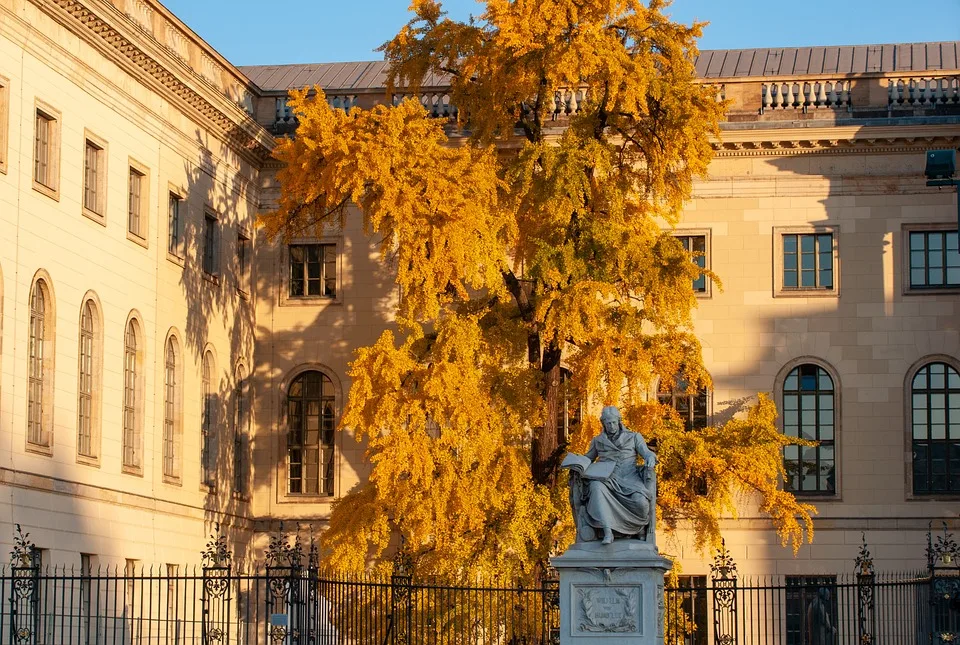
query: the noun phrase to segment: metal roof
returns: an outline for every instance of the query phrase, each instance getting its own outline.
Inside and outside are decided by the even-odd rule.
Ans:
[[[718,78],[880,73],[913,72],[960,69],[960,41],[921,43],[726,50],[703,50],[696,60],[696,72],[699,78]],[[318,85],[329,91],[376,89],[385,87],[387,64],[384,60],[334,63],[240,66],[239,70],[264,91],[285,91],[296,88]],[[430,74],[423,85],[431,87],[448,85],[447,77]]]
[[[960,41],[921,43],[841,46],[728,50],[704,50],[696,60],[696,71],[699,78],[766,77],[772,76],[841,75],[876,73],[915,72],[935,70],[960,70]]]

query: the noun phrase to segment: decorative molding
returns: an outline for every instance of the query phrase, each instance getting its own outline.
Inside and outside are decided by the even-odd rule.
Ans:
[[[249,156],[254,164],[260,166],[272,153],[272,139],[264,132],[256,132],[263,129],[246,115],[233,118],[185,83],[173,72],[96,13],[78,0],[31,0],[42,9],[61,19],[68,18],[83,27],[89,34],[163,88],[175,102],[182,104],[204,118],[214,131],[220,134],[227,143],[237,148],[238,152]],[[230,98],[224,95],[225,101]],[[238,111],[243,108],[236,106]]]

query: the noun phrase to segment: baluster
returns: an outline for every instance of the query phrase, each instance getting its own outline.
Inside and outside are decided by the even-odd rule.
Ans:
[[[838,81],[830,81],[830,93],[829,95],[830,107],[836,107],[840,105],[840,98],[837,92],[837,87]]]
[[[814,107],[816,104],[816,97],[814,87],[814,83],[810,82],[804,84],[805,94],[805,107]]]
[[[825,84],[823,81],[817,82],[817,107],[824,107],[828,106],[827,99]]]
[[[932,94],[930,86],[931,79],[919,79],[918,83],[919,91],[919,102],[922,104],[928,104],[932,103]]]
[[[576,91],[570,91],[569,111],[570,115],[576,115],[579,110],[579,105],[577,99],[577,95]]]
[[[910,104],[914,104],[917,102],[918,94],[918,89],[916,79],[910,78],[908,80],[908,84],[909,96],[908,101]]]
[[[795,92],[795,83],[788,83],[787,98],[785,108],[794,107],[798,104]]]
[[[898,102],[900,97],[899,90],[896,80],[892,80],[888,82],[888,104],[892,105]]]
[[[778,83],[774,86],[775,92],[774,109],[782,109],[784,105],[786,93],[785,92],[785,85]]]
[[[949,80],[948,93],[948,98],[954,102],[960,102],[960,77],[953,77]]]
[[[772,87],[768,84],[764,83],[766,84],[762,84],[762,105],[764,110],[771,108],[772,100]]]
[[[558,110],[557,98],[557,94],[553,93],[551,96],[549,106],[549,111],[551,115],[551,118],[556,118],[556,114]]]
[[[933,102],[937,104],[946,102],[946,84],[948,79],[944,78],[939,79],[933,79],[934,85],[935,83],[934,90]]]
[[[725,86],[726,85],[722,84],[717,87],[716,102],[723,102],[725,99]]]

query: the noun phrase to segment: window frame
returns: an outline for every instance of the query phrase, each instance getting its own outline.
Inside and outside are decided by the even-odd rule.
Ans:
[[[219,215],[213,210],[205,207],[204,212],[202,234],[202,244],[198,245],[201,272],[204,277],[215,284],[219,284],[220,278],[220,248],[221,236]],[[207,263],[208,253],[208,243],[211,247],[210,252],[210,264]],[[212,241],[208,242],[208,235],[212,230]]]
[[[130,157],[128,161],[127,184],[127,206],[126,233],[127,239],[145,248],[149,248],[149,231],[150,227],[149,208],[149,192],[150,178],[149,169],[141,163]],[[131,227],[133,195],[131,193],[132,177],[135,173],[139,176],[140,193],[138,203],[139,232],[134,232]]]
[[[9,144],[10,85],[10,79],[0,74],[0,174],[7,174],[8,170]]]
[[[319,363],[314,362],[299,365],[288,373],[287,377],[279,384],[278,398],[279,416],[277,486],[277,503],[308,503],[329,504],[340,496],[341,479],[340,474],[343,434],[338,428],[342,412],[343,390],[339,379],[331,368]],[[302,375],[312,371],[318,371],[330,379],[334,395],[334,425],[331,462],[333,471],[332,491],[328,494],[289,493],[288,398],[289,387]]]
[[[780,433],[785,436],[784,395],[786,378],[798,367],[810,364],[822,369],[832,381],[833,413],[834,487],[833,492],[807,491],[789,491],[797,497],[804,499],[814,499],[824,502],[842,501],[842,449],[841,440],[843,412],[842,385],[837,370],[824,360],[811,356],[801,356],[786,363],[777,375],[775,382],[775,401],[779,411],[776,423]],[[781,461],[786,462],[785,449],[781,453]],[[786,482],[781,482],[781,486],[786,490]],[[820,424],[818,418],[817,423],[818,435]],[[802,453],[798,453],[800,461],[802,461]],[[815,450],[821,450],[818,445]]]
[[[167,259],[182,268],[185,264],[185,242],[184,238],[185,228],[185,223],[188,213],[188,203],[185,191],[180,187],[170,182],[167,187],[166,218],[166,233],[165,246]],[[178,204],[177,215],[176,248],[172,250],[173,234],[171,216],[171,205],[175,200]]]
[[[237,263],[236,288],[241,297],[245,299],[249,297],[252,289],[252,268],[251,264],[252,256],[252,241],[249,232],[243,228],[238,228],[236,256]]]
[[[916,287],[912,285],[912,274],[910,238],[912,233],[951,232],[958,231],[957,221],[930,223],[910,223],[901,225],[901,237],[900,241],[902,249],[901,255],[902,263],[901,279],[902,283],[902,294],[912,296],[923,295],[928,296],[942,294],[960,294],[960,285]]]
[[[134,312],[129,315],[123,327],[123,358],[121,400],[121,472],[142,477],[144,468],[144,420],[145,398],[144,379],[146,334],[139,314]],[[129,353],[128,336],[132,327],[136,343],[133,354],[133,374],[129,373],[128,363],[131,359]],[[131,464],[127,460],[127,450],[130,446],[137,461]],[[129,412],[132,416],[132,426],[126,426],[126,416]],[[127,394],[132,395],[132,401],[128,405]],[[131,438],[133,445],[128,444]]]
[[[78,342],[77,434],[76,463],[97,467],[101,466],[102,393],[103,327],[103,318],[99,301],[95,293],[89,291],[83,298],[80,311]],[[84,339],[83,322],[84,308],[91,307],[93,327],[91,342],[90,373],[90,453],[86,454],[81,451],[81,399],[84,395],[83,388],[83,353]]]
[[[32,161],[33,165],[31,173],[33,189],[56,201],[60,200],[60,168],[62,113],[49,104],[39,99],[35,99],[34,110]],[[47,137],[47,163],[49,176],[43,179],[49,179],[49,183],[45,183],[38,178],[38,157],[40,150],[38,124],[41,117],[49,122],[49,131]]]
[[[712,229],[708,228],[675,228],[671,231],[671,235],[682,242],[682,238],[704,237],[704,242],[703,269],[710,272],[712,265]],[[712,298],[713,292],[713,284],[709,276],[702,274],[705,287],[703,291],[698,291],[694,289],[695,296],[700,299],[708,299]]]
[[[200,487],[203,492],[212,493],[216,491],[217,483],[217,466],[219,427],[219,410],[220,402],[217,375],[217,358],[212,348],[209,346],[204,349],[201,359],[201,373],[200,460]]]
[[[680,412],[676,404],[678,399],[688,399],[688,419],[682,419],[685,431],[690,432],[700,431],[712,425],[713,417],[713,392],[711,387],[702,386],[694,393],[688,393],[688,389],[680,389],[678,380],[679,374],[674,380],[669,391],[662,390],[663,381],[658,382],[654,392],[654,396],[658,404],[672,408],[680,417]],[[696,418],[695,407],[695,399],[702,396],[704,400],[704,426],[698,427],[695,423]],[[669,401],[664,400],[669,397]]]
[[[108,174],[108,143],[103,139],[85,128],[84,133],[83,169],[81,203],[81,211],[84,216],[102,225],[106,226],[108,188],[107,184]],[[96,208],[92,209],[87,206],[86,194],[87,188],[87,150],[90,146],[97,149],[97,172],[95,181],[96,198]]]
[[[339,236],[321,236],[323,237],[295,238],[288,241],[281,247],[279,265],[280,275],[279,306],[325,306],[331,304],[343,304],[343,238]],[[336,276],[335,285],[336,293],[333,297],[320,295],[314,296],[290,296],[290,246],[308,246],[311,245],[335,245]]]
[[[840,296],[841,289],[840,278],[840,258],[839,254],[840,238],[840,227],[836,225],[809,225],[805,226],[773,227],[774,260],[773,291],[773,297],[798,298],[835,298]],[[832,237],[832,266],[833,286],[828,289],[820,287],[784,287],[784,237],[788,235],[825,235],[829,233]],[[819,266],[817,270],[819,281]],[[819,256],[819,250],[815,253]]]
[[[232,494],[235,499],[248,500],[250,457],[249,453],[251,408],[251,397],[250,378],[244,362],[240,361],[235,368],[234,387],[234,395],[232,471]]]
[[[164,483],[181,486],[183,475],[182,463],[183,459],[182,433],[183,421],[183,380],[185,360],[179,336],[172,328],[167,334],[163,349],[163,413],[161,437],[161,476]],[[168,356],[171,345],[174,351],[174,358],[172,370],[173,384],[169,382],[170,368]],[[168,444],[171,450],[170,461],[171,469],[167,469],[167,452]],[[168,430],[170,435],[168,440]]]
[[[935,501],[953,501],[960,500],[960,493],[954,492],[944,492],[916,493],[914,487],[913,429],[913,411],[912,407],[913,391],[913,381],[921,369],[933,363],[943,363],[960,373],[960,361],[955,357],[944,354],[931,354],[922,357],[911,365],[905,374],[903,395],[904,415],[904,430],[905,496],[908,501],[930,502]]]
[[[28,361],[27,378],[26,414],[27,424],[24,437],[26,451],[52,457],[55,443],[54,429],[56,333],[56,302],[51,280],[46,272],[42,269],[34,276],[28,296],[28,342],[27,357]],[[47,443],[30,441],[31,412],[34,402],[32,395],[33,390],[31,372],[33,357],[32,349],[34,334],[33,294],[35,289],[41,289],[44,301],[41,354],[39,364],[40,375],[39,430],[42,439],[44,432],[48,438]]]

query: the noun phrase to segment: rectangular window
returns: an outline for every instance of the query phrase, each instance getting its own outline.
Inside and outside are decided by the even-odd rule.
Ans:
[[[80,579],[80,613],[81,643],[87,645],[93,641],[93,635],[91,630],[92,608],[92,593],[91,593],[93,570],[93,564],[94,556],[87,554],[81,554]]]
[[[136,169],[131,167],[129,171],[128,198],[128,232],[138,238],[142,239],[146,238],[145,222],[143,217],[144,209],[144,174]]]
[[[132,622],[134,619],[134,614],[136,606],[135,598],[136,592],[136,575],[137,569],[140,564],[138,560],[130,559],[126,559],[124,571],[125,587],[124,597],[125,609],[125,617]]]
[[[35,115],[34,187],[51,197],[58,198],[59,130],[58,120],[53,111],[37,108]]]
[[[182,258],[181,229],[181,216],[182,198],[173,192],[169,193],[168,212],[168,228],[169,232],[168,243],[168,253],[178,258]]]
[[[909,231],[909,280],[910,288],[920,290],[952,289],[960,288],[960,237],[957,230],[928,230],[926,231]]]
[[[668,620],[668,628],[667,641],[671,643],[682,643],[686,645],[708,645],[708,593],[706,576],[678,576],[677,586],[668,585],[666,592],[666,611],[668,616],[675,617],[683,616],[683,620]]]
[[[823,234],[787,234],[783,236],[783,289],[833,289],[833,236],[829,233]]]
[[[250,257],[249,253],[250,245],[250,239],[242,232],[238,234],[237,253],[237,290],[244,294],[249,293],[250,287]]]
[[[305,244],[289,246],[289,266],[290,270],[288,290],[289,297],[317,297],[332,298],[336,297],[337,283],[336,267],[337,269],[336,244]]]
[[[168,635],[167,642],[172,644],[181,642],[178,637],[176,629],[180,622],[180,607],[178,601],[179,565],[167,563],[166,566],[166,623],[168,631]]]
[[[207,211],[204,218],[202,267],[204,272],[209,275],[213,276],[217,275],[218,253],[217,255],[218,233],[218,222],[216,217]]]
[[[105,181],[106,171],[104,146],[86,138],[84,162],[84,179],[83,208],[87,211],[98,216],[103,216],[105,199]]]
[[[683,246],[685,250],[696,255],[693,261],[702,269],[706,268],[706,245],[707,239],[706,235],[682,235],[676,236]],[[693,283],[693,288],[696,293],[707,293],[706,275],[702,274]]]
[[[774,228],[774,297],[835,297],[839,295],[839,246],[838,242],[839,228],[835,225],[780,228]]]
[[[832,576],[786,576],[785,615],[785,626],[786,645],[807,645],[811,643],[829,643],[844,642],[837,619],[838,615],[836,578]]]

